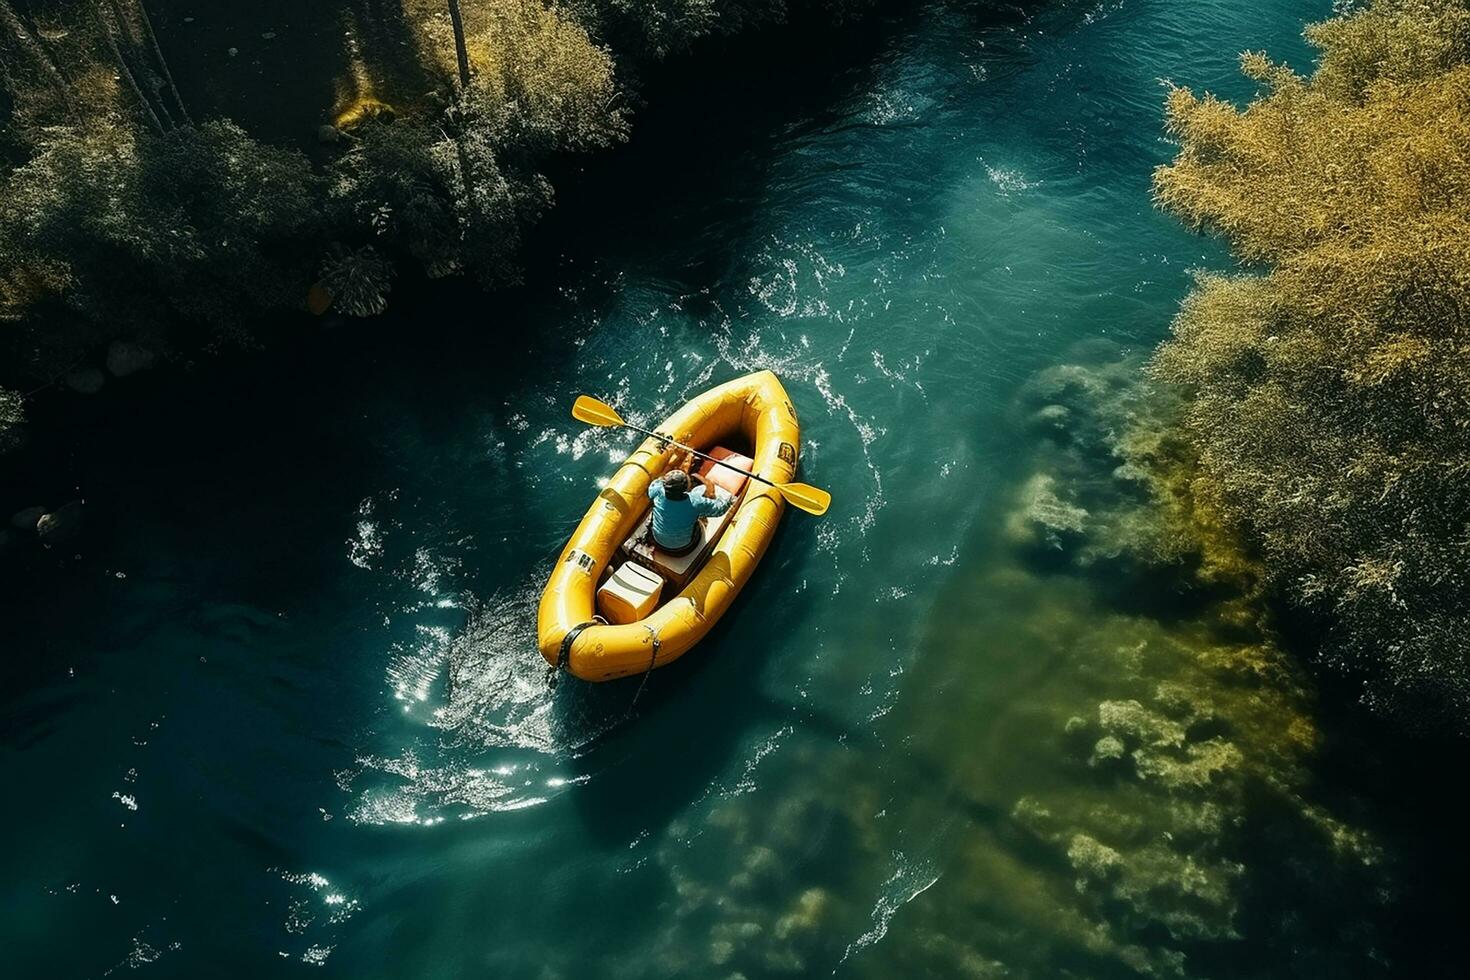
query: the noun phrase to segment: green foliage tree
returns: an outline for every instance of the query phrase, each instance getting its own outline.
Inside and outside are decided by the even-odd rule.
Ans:
[[[0,174],[0,319],[19,322],[3,336],[14,360],[0,365],[11,378],[48,379],[90,346],[118,335],[161,339],[167,326],[182,322],[203,328],[191,341],[196,345],[246,337],[246,324],[263,310],[298,305],[306,287],[301,254],[317,248],[303,241],[315,234],[323,185],[301,154],[265,146],[226,120],[193,126],[141,0],[114,0],[36,5],[0,0],[0,48],[12,113],[6,130],[18,159]]]
[[[605,148],[624,139],[627,131],[626,115],[617,105],[618,94],[610,52],[594,43],[584,28],[535,0],[505,0],[484,8],[485,24],[475,41],[484,61],[462,107],[466,125],[487,130],[513,154],[531,158],[549,153],[582,152]]]
[[[261,310],[298,304],[307,287],[292,258],[298,240],[309,231],[318,198],[317,180],[303,155],[259,144],[230,122],[214,121],[161,134],[121,124],[49,128],[28,162],[8,175],[0,201],[0,286],[0,310],[29,311],[92,325],[91,332],[58,331],[55,320],[34,324],[37,348],[72,347],[112,336],[150,332],[158,322],[181,320],[205,328],[206,342],[243,335],[247,320]]]
[[[406,113],[389,122],[369,121],[355,130],[352,145],[332,166],[332,198],[367,237],[395,245],[414,255],[432,277],[468,272],[490,287],[516,279],[515,255],[524,229],[551,203],[551,185],[536,167],[550,154],[587,151],[611,145],[626,135],[626,118],[618,104],[611,56],[577,24],[536,0],[500,0],[464,9],[463,41],[472,71],[444,109]],[[425,50],[440,58],[445,77],[456,77],[460,31],[437,16],[437,8],[415,19]]]
[[[370,123],[358,129],[355,144],[332,167],[332,196],[376,239],[408,251],[432,277],[469,273],[490,287],[515,279],[514,257],[522,227],[536,217],[549,201],[549,187],[533,176],[508,177],[501,169],[493,143],[476,132],[451,136],[434,123],[400,119],[392,123]]]
[[[24,149],[35,126],[44,121],[58,121],[74,116],[73,91],[56,54],[28,16],[8,0],[0,0],[0,85],[4,91],[3,134],[13,156]]]
[[[1470,308],[1470,13],[1465,0],[1375,0],[1368,7],[1309,28],[1308,37],[1323,50],[1319,70],[1305,78],[1255,52],[1242,56],[1242,67],[1264,90],[1245,110],[1178,88],[1167,97],[1167,125],[1181,147],[1177,159],[1154,175],[1157,201],[1194,225],[1223,231],[1243,259],[1269,267],[1261,273],[1203,276],[1152,364],[1157,375],[1181,385],[1187,397],[1183,420],[1199,458],[1194,494],[1252,534],[1275,581],[1328,625],[1323,650],[1330,661],[1364,680],[1365,701],[1414,725],[1470,731]]]

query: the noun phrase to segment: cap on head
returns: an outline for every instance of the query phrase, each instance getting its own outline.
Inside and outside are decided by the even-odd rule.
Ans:
[[[664,475],[663,479],[666,493],[676,498],[683,496],[688,492],[690,481],[687,473],[680,469],[675,469]]]

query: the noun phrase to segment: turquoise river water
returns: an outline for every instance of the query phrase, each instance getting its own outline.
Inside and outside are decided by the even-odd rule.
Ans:
[[[1250,47],[1308,66],[1301,25],[1331,13],[1327,0],[1109,0],[1012,6],[927,2],[854,31],[733,43],[655,77],[632,144],[562,178],[561,206],[531,245],[527,287],[498,298],[404,286],[387,321],[348,325],[201,373],[143,380],[84,417],[61,463],[89,504],[87,537],[7,592],[3,711],[8,856],[0,896],[6,975],[427,978],[1364,976],[1394,973],[1411,947],[1395,917],[1413,870],[1393,843],[1394,818],[1320,776],[1324,723],[1309,686],[1215,595],[1127,559],[1153,518],[1117,453],[1126,428],[1147,414],[1135,383],[1198,267],[1227,267],[1226,250],[1150,207],[1149,173],[1173,152],[1161,132],[1162,79],[1248,99],[1235,56]],[[572,397],[591,391],[647,423],[717,381],[764,367],[782,376],[804,425],[803,477],[835,495],[824,520],[789,511],[757,577],[708,641],[646,682],[548,687],[532,639],[536,600],[556,551],[633,439],[571,421]]]

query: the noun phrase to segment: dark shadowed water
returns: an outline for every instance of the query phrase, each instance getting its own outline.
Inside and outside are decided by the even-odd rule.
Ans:
[[[563,180],[562,209],[533,244],[531,283],[508,298],[403,286],[387,322],[351,323],[192,376],[145,379],[81,410],[59,464],[89,505],[88,532],[71,554],[52,552],[6,596],[3,710],[6,857],[0,925],[7,975],[463,977],[1042,977],[1382,975],[1393,952],[1385,923],[1402,887],[1391,844],[1311,773],[1318,728],[1311,692],[1220,605],[1115,560],[1149,512],[1117,488],[1112,441],[1132,417],[1139,360],[1160,340],[1196,266],[1224,266],[1225,251],[1150,208],[1149,171],[1172,153],[1161,135],[1162,78],[1248,98],[1234,55],[1251,46],[1304,65],[1301,23],[1327,15],[1327,1],[1107,0],[1008,7],[929,3],[861,32],[763,43],[681,63],[653,84],[634,144]],[[551,559],[631,439],[577,426],[567,410],[587,390],[648,421],[711,384],[763,367],[781,374],[804,425],[803,477],[835,495],[826,519],[789,512],[760,573],[717,632],[650,683],[546,688],[532,637],[536,601]]]

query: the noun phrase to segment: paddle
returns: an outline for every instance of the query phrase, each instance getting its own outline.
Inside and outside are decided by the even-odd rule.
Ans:
[[[817,516],[823,515],[830,507],[831,497],[825,490],[801,483],[778,484],[710,456],[658,433],[627,422],[610,406],[589,396],[584,395],[577,398],[572,413],[574,418],[585,423],[602,427],[626,427],[682,449],[692,454],[772,487],[797,508]]]

